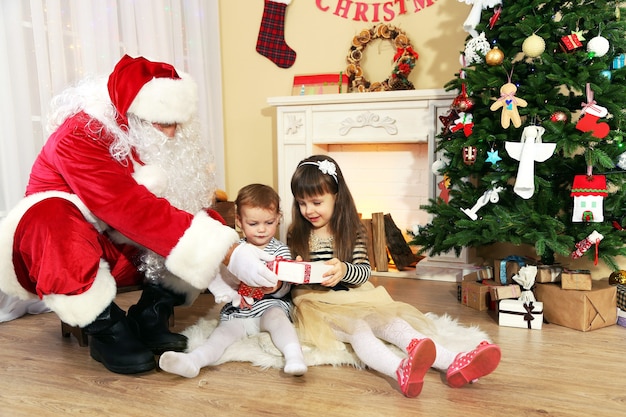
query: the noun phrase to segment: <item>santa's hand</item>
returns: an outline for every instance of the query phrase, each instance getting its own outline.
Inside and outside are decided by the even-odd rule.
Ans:
[[[208,289],[213,295],[216,303],[226,303],[231,302],[236,307],[238,307],[240,303],[240,296],[236,289],[232,288],[223,278],[222,274],[218,272],[217,276],[208,284]]]
[[[240,280],[251,287],[272,287],[277,284],[278,278],[267,266],[266,262],[274,261],[275,257],[248,243],[242,243],[235,248],[230,257],[227,269]]]

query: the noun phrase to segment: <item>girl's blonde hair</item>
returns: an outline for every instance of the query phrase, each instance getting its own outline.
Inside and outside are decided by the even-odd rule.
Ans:
[[[326,155],[313,155],[301,161],[293,174],[291,181],[291,189],[294,199],[292,210],[292,222],[289,226],[287,238],[287,243],[291,250],[294,257],[300,255],[305,261],[310,259],[309,237],[312,231],[312,224],[300,214],[298,200],[322,195],[328,193],[336,195],[334,211],[329,223],[329,226],[334,238],[334,256],[342,261],[351,262],[353,257],[353,252],[358,236],[366,237],[355,203],[341,171],[335,160]]]

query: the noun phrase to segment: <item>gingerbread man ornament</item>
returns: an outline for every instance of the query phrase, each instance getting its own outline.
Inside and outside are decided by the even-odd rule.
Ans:
[[[509,82],[500,87],[500,97],[491,105],[490,110],[495,111],[502,107],[501,120],[501,126],[506,129],[513,123],[514,127],[518,128],[522,125],[521,120],[518,110],[518,107],[526,107],[527,103],[525,100],[515,96],[517,89],[514,83]]]

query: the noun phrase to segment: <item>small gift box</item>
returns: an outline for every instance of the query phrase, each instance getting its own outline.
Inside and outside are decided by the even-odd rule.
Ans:
[[[338,73],[330,73],[328,74],[295,75],[293,79],[292,95],[306,95],[329,94],[346,93],[349,85],[349,78],[346,74]]]
[[[616,285],[617,295],[617,307],[618,307],[623,310],[626,310],[626,284],[618,284]]]
[[[612,69],[618,69],[623,68],[626,64],[626,54],[620,54],[616,56],[615,56],[612,63]]]
[[[581,290],[588,291],[592,289],[592,278],[590,270],[564,270],[562,274],[561,283],[561,288],[564,289],[577,290]]]
[[[495,301],[492,302],[489,291],[490,287],[498,284],[492,280],[484,280],[481,282],[475,282],[473,276],[474,272],[465,276],[466,279],[463,280],[461,284],[462,287],[461,292],[461,302],[462,304],[480,311],[484,311],[490,309],[495,309]]]
[[[288,260],[277,257],[275,261],[269,262],[267,264],[269,269],[273,271],[277,275],[279,280],[299,284],[309,284],[320,283],[327,279],[322,275],[333,267],[330,265],[326,265],[323,261],[311,262]]]
[[[541,329],[543,321],[543,303],[535,301],[526,302],[519,300],[506,299],[499,302],[499,307],[498,322],[500,326],[527,328],[530,329]]]
[[[608,284],[607,280],[594,280],[592,290],[588,291],[565,290],[555,283],[536,284],[535,291],[537,300],[544,303],[544,317],[547,323],[552,323],[577,330],[588,331],[616,324],[617,319],[616,288]]]
[[[576,33],[569,34],[571,35],[564,36],[560,39],[560,43],[561,49],[565,52],[571,52],[577,50],[583,46]]]
[[[563,269],[561,266],[553,265],[537,265],[537,273],[535,281],[539,283],[557,282],[561,281],[561,277]]]
[[[623,327],[626,327],[626,311],[619,308],[617,310],[617,324]]]
[[[494,279],[504,285],[513,283],[512,277],[517,274],[520,268],[528,264],[530,260],[526,258],[519,256],[508,256],[507,258],[494,260]]]
[[[520,297],[521,293],[521,287],[517,284],[512,284],[508,285],[495,285],[489,287],[490,295],[492,300],[515,299]]]

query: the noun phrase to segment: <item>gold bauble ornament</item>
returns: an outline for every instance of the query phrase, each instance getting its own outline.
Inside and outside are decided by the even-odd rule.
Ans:
[[[522,46],[522,50],[528,57],[535,58],[541,55],[545,50],[545,40],[539,36],[534,34],[524,40]]]
[[[504,57],[504,53],[497,47],[493,47],[485,56],[485,60],[488,65],[493,66],[499,65],[502,64]]]

